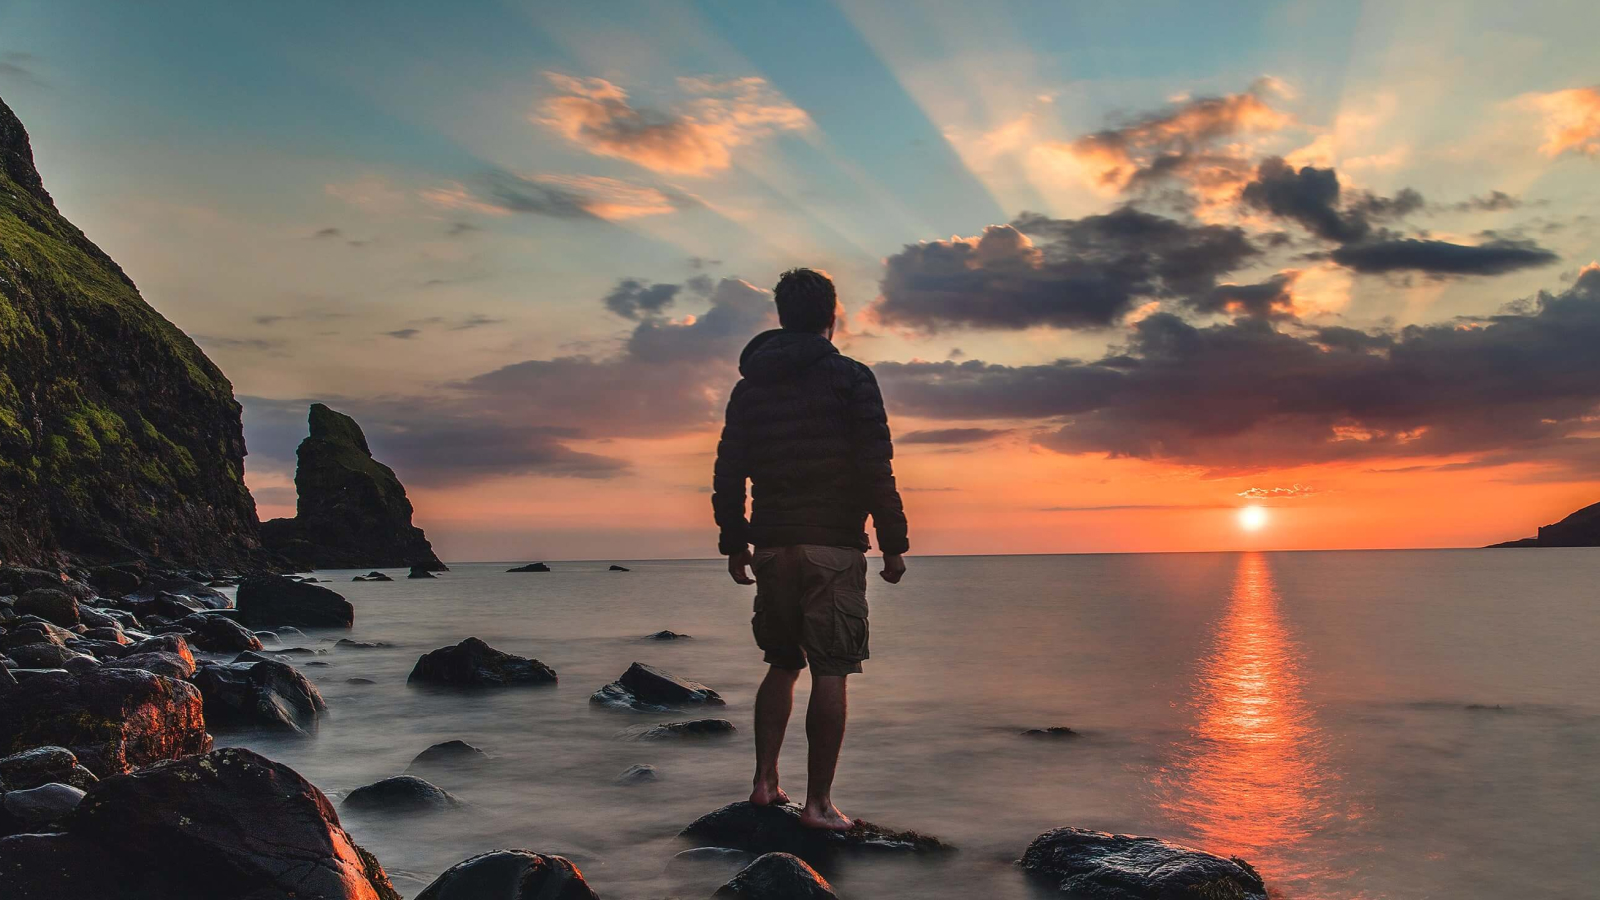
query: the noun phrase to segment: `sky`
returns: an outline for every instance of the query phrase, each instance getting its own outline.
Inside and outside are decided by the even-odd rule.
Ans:
[[[642,3],[390,2],[234,4],[11,0],[0,5],[0,93],[29,128],[42,174],[61,210],[125,268],[150,303],[194,337],[230,377],[244,409],[248,481],[264,519],[294,513],[293,455],[314,400],[354,415],[409,489],[417,518],[445,560],[714,556],[709,490],[716,434],[743,344],[775,321],[769,288],[792,265],[826,269],[840,286],[840,350],[873,366],[888,404],[914,554],[1473,546],[1524,536],[1600,496],[1600,71],[1587,40],[1600,24],[1595,3]]]

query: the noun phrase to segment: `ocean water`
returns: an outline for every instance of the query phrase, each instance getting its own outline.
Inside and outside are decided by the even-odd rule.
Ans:
[[[843,898],[1040,898],[1012,864],[1039,832],[1065,825],[1158,836],[1252,861],[1279,898],[1569,898],[1597,896],[1600,844],[1600,551],[1577,549],[913,558],[900,586],[871,577],[872,658],[850,684],[850,727],[834,794],[844,812],[888,826],[929,831],[959,846],[960,853],[930,863],[859,859],[830,874]],[[603,898],[707,897],[727,875],[668,876],[664,870],[690,820],[749,793],[752,698],[764,668],[748,630],[752,591],[730,582],[720,561],[622,561],[632,572],[606,572],[607,562],[553,564],[553,573],[506,574],[507,564],[460,564],[436,580],[349,583],[350,572],[322,572],[357,608],[352,632],[310,632],[309,643],[328,652],[297,660],[331,706],[312,740],[253,734],[218,735],[290,764],[332,796],[401,771],[429,744],[460,737],[495,757],[482,773],[429,776],[466,802],[463,810],[407,819],[343,812],[345,824],[412,897],[442,869],[483,850],[517,846],[571,857]],[[629,726],[678,719],[592,708],[587,698],[637,659],[719,689],[740,732],[722,741],[629,742]],[[408,687],[405,678],[419,654],[472,636],[555,667],[560,686],[466,694]],[[809,680],[803,677],[781,769],[790,794],[804,793],[803,705]],[[635,762],[656,765],[660,781],[624,788],[612,780]],[[1062,741],[1020,737],[1023,729],[1061,724],[1082,734]],[[340,636],[393,643],[382,649],[332,649]],[[665,628],[694,635],[688,642],[643,642],[641,636]]]

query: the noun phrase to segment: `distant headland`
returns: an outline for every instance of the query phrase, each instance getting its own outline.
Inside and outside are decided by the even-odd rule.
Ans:
[[[1488,545],[1491,548],[1552,547],[1600,547],[1600,502],[1580,509],[1556,523],[1540,527],[1537,536]]]

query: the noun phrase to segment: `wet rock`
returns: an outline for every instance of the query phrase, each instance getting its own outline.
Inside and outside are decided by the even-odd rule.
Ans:
[[[84,766],[101,778],[165,760],[209,751],[212,741],[206,732],[200,693],[193,685],[140,670],[103,668],[80,676],[62,673],[40,675],[0,694],[0,753],[13,753],[36,746],[51,745],[69,748]]]
[[[408,769],[456,769],[477,768],[487,764],[491,759],[483,750],[464,741],[457,739],[434,744],[418,754],[411,762]]]
[[[0,594],[12,594],[19,595],[31,590],[45,588],[64,591],[80,602],[85,602],[94,598],[94,592],[88,585],[57,572],[21,566],[0,566]]]
[[[568,860],[560,856],[544,855],[521,849],[498,850],[472,857],[452,867],[416,896],[414,900],[565,900],[598,900],[597,895],[587,884],[578,868]]]
[[[715,892],[714,898],[743,898],[747,900],[839,900],[830,884],[808,864],[796,856],[787,853],[775,852],[762,855]]]
[[[42,642],[65,646],[65,642],[76,637],[75,633],[59,627],[40,619],[17,619],[10,624],[6,633],[0,636],[0,648],[9,648]]]
[[[271,659],[252,662],[201,665],[191,679],[202,695],[206,720],[213,727],[234,727],[257,728],[308,735],[316,730],[318,715],[327,709],[325,702],[314,686],[292,666]]]
[[[1063,726],[1049,726],[1051,727],[1030,729],[1020,732],[1022,736],[1031,738],[1062,739],[1080,737],[1080,733],[1069,727]]]
[[[591,696],[591,703],[614,708],[627,708],[640,711],[661,712],[672,708],[695,705],[721,706],[726,704],[717,692],[700,683],[686,680],[651,666],[634,662],[618,680],[601,688]]]
[[[609,566],[609,571],[627,572],[632,571],[626,567],[614,564]]]
[[[407,576],[410,579],[431,579],[436,578],[432,571],[425,567],[417,566],[411,569]]]
[[[659,777],[656,767],[646,764],[635,764],[622,772],[615,779],[616,784],[626,786],[642,784],[657,781]]]
[[[66,629],[80,624],[79,604],[75,598],[63,590],[52,588],[36,588],[19,595],[13,606],[19,615],[33,615]]]
[[[191,634],[186,638],[190,643],[201,650],[217,653],[232,653],[250,650],[262,650],[263,644],[250,630],[226,617],[214,614],[194,614],[176,623],[190,630]]]
[[[1059,828],[1036,837],[1019,862],[1023,870],[1073,896],[1102,897],[1112,900],[1167,900],[1174,897],[1213,897],[1234,900],[1266,900],[1267,894],[1261,878],[1244,860],[1228,859],[1154,838],[1114,834],[1074,828]]]
[[[63,668],[31,668],[17,667],[8,670],[17,683],[21,684],[34,678],[57,674],[70,674]]]
[[[301,583],[279,575],[259,575],[245,578],[239,587],[237,600],[239,612],[244,623],[253,628],[265,628],[281,626],[350,628],[353,623],[354,608],[344,597],[332,590],[318,585]]]
[[[62,783],[49,783],[31,789],[8,791],[3,798],[3,809],[14,819],[30,825],[45,825],[58,822],[77,807],[86,794],[83,790]]]
[[[639,734],[639,740],[657,740],[664,739],[718,737],[734,733],[737,729],[729,720],[717,718],[709,718],[682,722],[664,723],[652,727]]]
[[[755,860],[755,855],[746,851],[722,847],[698,847],[679,852],[667,863],[667,873],[679,877],[686,877],[698,875],[708,869],[725,871],[730,876],[741,871]]]
[[[81,675],[100,668],[100,662],[92,656],[81,654],[65,661],[60,668],[72,674]]]
[[[368,678],[358,677],[353,677],[346,680],[347,683],[355,685],[372,685],[377,683],[373,680]]]
[[[192,671],[196,663],[190,644],[183,635],[165,634],[138,641],[128,646],[124,658],[144,653],[170,653],[183,659]]]
[[[198,580],[187,576],[162,576],[149,579],[136,591],[125,595],[123,601],[139,602],[164,597],[170,600],[175,600],[197,609],[226,609],[232,606],[226,595]]]
[[[681,633],[674,632],[670,630],[662,630],[644,637],[643,640],[660,641],[666,641],[685,640],[692,639],[690,635]]]
[[[945,853],[953,848],[934,837],[914,832],[897,832],[863,821],[847,832],[818,831],[800,824],[801,807],[796,804],[760,807],[746,802],[738,802],[709,813],[688,826],[681,835],[697,842],[762,854],[777,852],[793,854],[812,865],[824,865],[839,853],[879,853],[913,856]]]
[[[526,573],[551,572],[550,566],[542,562],[535,562],[506,570],[509,573]]]
[[[125,598],[119,602],[122,608],[132,613],[147,624],[176,621],[207,608],[198,602],[175,595],[163,593],[157,596],[141,599]]]
[[[123,626],[121,621],[107,610],[80,604],[79,609],[80,623],[89,628],[115,628],[120,630]]]
[[[93,657],[67,648],[57,643],[41,642],[8,648],[7,655],[24,668],[66,668],[68,663],[81,659],[93,661]]]
[[[132,643],[120,627],[114,626],[110,627],[93,627],[85,630],[83,637],[90,640],[113,643],[119,645],[124,645]]]
[[[161,652],[150,652],[146,653],[133,654],[106,661],[102,665],[107,668],[136,669],[171,678],[186,680],[193,676],[196,667],[191,657],[186,658],[175,653]]]
[[[411,775],[396,775],[352,790],[341,804],[345,809],[390,813],[423,813],[455,808],[462,804],[454,796],[422,778]]]
[[[7,790],[23,790],[54,782],[86,789],[98,780],[95,775],[79,764],[77,758],[71,751],[59,746],[42,746],[0,759],[0,788]]]
[[[441,648],[421,656],[408,677],[408,683],[419,683],[468,687],[551,684],[558,682],[556,672],[540,661],[500,652],[473,636],[452,647]]]
[[[346,638],[338,640],[335,644],[335,647],[349,649],[367,649],[386,648],[394,645],[381,641],[359,641]]]
[[[21,888],[20,898],[94,897],[101,900],[235,898],[319,898],[323,900],[399,900],[378,860],[352,842],[325,796],[288,767],[241,748],[228,748],[107,779],[92,788],[59,834],[0,840],[0,869]],[[109,882],[95,879],[104,870],[115,874]]]

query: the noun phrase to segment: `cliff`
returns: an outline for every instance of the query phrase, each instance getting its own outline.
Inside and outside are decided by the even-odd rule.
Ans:
[[[245,452],[240,409],[228,380],[189,337],[147,304],[121,268],[59,213],[35,166],[27,132],[8,106],[0,100],[0,561],[36,565],[58,564],[69,556],[92,562],[152,557],[177,563],[247,567],[263,563],[255,505],[242,479]]]
[[[1524,547],[1600,547],[1600,502],[1578,510],[1557,523],[1540,527],[1536,537],[1489,545],[1493,548]]]
[[[272,519],[262,525],[262,537],[270,548],[305,568],[421,567],[430,571],[446,571],[421,529],[412,524],[413,510],[404,488],[390,468],[374,459],[358,422],[318,402],[309,408],[309,436],[298,446],[296,471],[297,515],[292,519]]]

